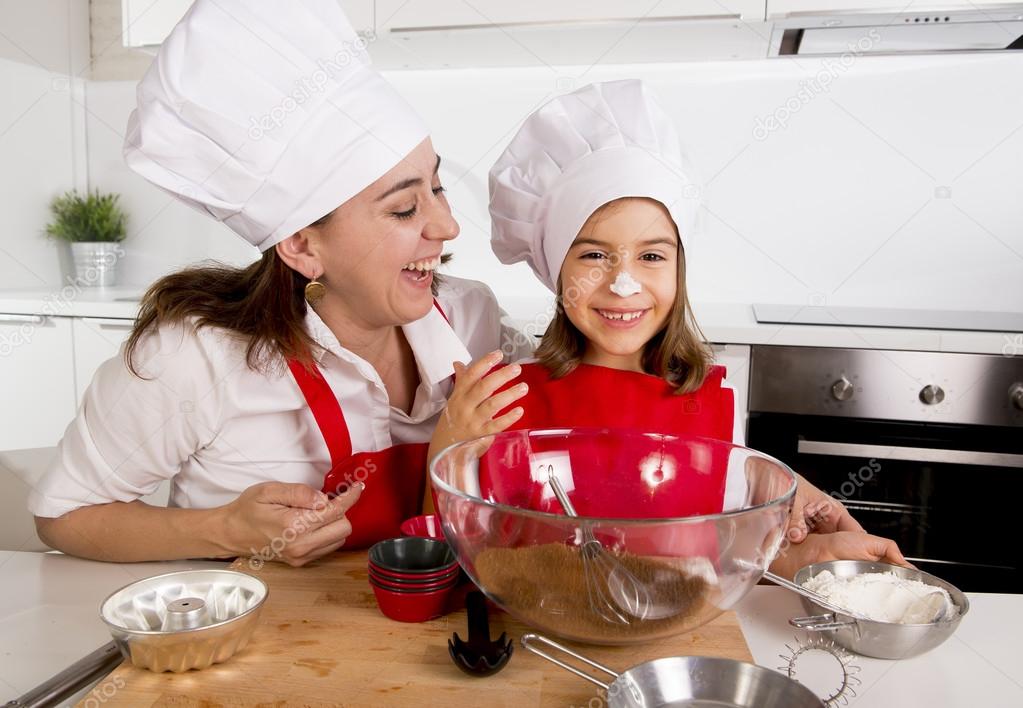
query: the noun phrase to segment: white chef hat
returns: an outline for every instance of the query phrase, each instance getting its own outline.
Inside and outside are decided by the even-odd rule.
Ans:
[[[197,0],[163,43],[153,63],[137,88],[138,108],[130,115],[124,153],[131,169],[188,204],[215,217],[263,251],[333,210],[394,167],[429,134],[423,121],[387,81],[368,66],[367,41],[356,34],[335,0]]]
[[[492,249],[504,264],[526,261],[546,286],[557,293],[557,281],[567,252],[587,219],[602,205],[622,197],[648,197],[663,203],[674,220],[681,238],[690,238],[696,227],[699,193],[693,168],[683,154],[674,125],[647,85],[637,79],[591,84],[550,101],[527,118],[489,173]]]

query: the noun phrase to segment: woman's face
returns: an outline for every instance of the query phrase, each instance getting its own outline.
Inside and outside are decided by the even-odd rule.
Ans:
[[[606,205],[591,215],[571,246],[561,270],[561,298],[566,315],[587,340],[583,362],[642,372],[642,356],[645,346],[666,324],[676,297],[679,242],[674,223],[665,207],[657,201],[645,198],[624,198]],[[621,272],[627,272],[640,286],[639,292],[622,297],[611,289]]]
[[[439,265],[444,242],[458,236],[459,227],[452,214],[438,176],[439,160],[429,137],[407,155],[400,163],[357,195],[338,207],[324,224],[302,230],[309,233],[309,246],[322,269],[321,280],[328,290],[323,306],[342,308],[348,316],[363,326],[371,328],[405,324],[425,316],[432,305],[433,270]]]

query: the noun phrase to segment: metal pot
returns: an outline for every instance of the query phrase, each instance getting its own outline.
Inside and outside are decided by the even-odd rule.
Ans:
[[[116,282],[117,263],[124,254],[122,245],[118,242],[74,242],[70,244],[75,270],[76,280],[80,285],[90,287],[107,287],[114,286]]]
[[[725,658],[696,656],[669,657],[642,663],[620,674],[545,637],[531,633],[522,636],[520,642],[525,649],[606,690],[608,708],[667,708],[704,705],[725,708],[824,708],[824,703],[809,689],[783,674],[748,663]],[[608,684],[538,648],[535,643],[544,644],[614,678],[613,682]]]
[[[840,560],[812,564],[799,570],[793,579],[798,586],[826,569],[839,578],[849,578],[864,573],[892,572],[901,577],[944,588],[949,594],[958,611],[951,616],[936,622],[921,624],[902,624],[858,618],[828,609],[804,596],[801,603],[813,616],[792,618],[789,622],[794,627],[825,634],[838,644],[855,653],[871,657],[887,659],[905,659],[922,654],[938,646],[954,633],[962,618],[969,611],[969,601],[963,593],[951,584],[924,571],[883,563],[864,561]]]

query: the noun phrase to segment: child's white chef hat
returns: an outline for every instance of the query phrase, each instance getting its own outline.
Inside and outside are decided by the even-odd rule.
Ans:
[[[556,293],[560,270],[571,244],[590,215],[604,204],[622,197],[648,197],[661,202],[670,212],[681,237],[688,238],[695,228],[699,193],[691,165],[682,154],[675,126],[647,85],[635,79],[592,84],[551,100],[527,118],[489,173],[492,249],[504,264],[526,261],[545,285]]]
[[[174,196],[221,221],[263,251],[333,210],[390,170],[429,135],[425,124],[392,86],[368,66],[367,41],[356,34],[335,0],[197,0],[163,43],[153,63],[137,88],[137,109],[130,115],[124,153],[129,167]]]

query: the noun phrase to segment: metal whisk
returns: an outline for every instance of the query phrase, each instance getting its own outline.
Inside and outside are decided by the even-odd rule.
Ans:
[[[645,620],[650,612],[650,598],[646,586],[611,553],[602,544],[593,534],[588,523],[581,521],[580,526],[583,541],[580,548],[588,597],[591,609],[603,619],[611,623],[630,624],[634,619]],[[549,467],[548,482],[568,517],[579,518],[577,513],[558,479]]]

